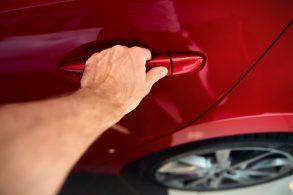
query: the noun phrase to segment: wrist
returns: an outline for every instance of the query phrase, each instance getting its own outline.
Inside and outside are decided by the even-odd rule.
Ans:
[[[84,112],[94,117],[101,117],[101,115],[107,116],[108,120],[117,122],[124,116],[123,107],[122,105],[117,102],[113,101],[110,97],[108,97],[104,94],[94,91],[90,89],[85,89],[85,88],[79,90],[73,94],[72,93],[72,98],[75,103],[79,108],[81,112]]]

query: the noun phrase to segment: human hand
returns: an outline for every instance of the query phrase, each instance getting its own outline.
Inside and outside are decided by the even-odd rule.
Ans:
[[[151,59],[151,54],[148,49],[137,47],[128,48],[124,46],[118,45],[98,53],[94,54],[87,60],[84,73],[81,82],[81,90],[86,91],[87,96],[91,96],[96,97],[96,101],[102,101],[107,104],[112,105],[114,109],[118,111],[121,115],[125,115],[137,107],[140,102],[150,91],[154,83],[155,83],[163,77],[167,75],[168,70],[164,67],[157,67],[153,68],[146,73],[145,65],[147,60]]]

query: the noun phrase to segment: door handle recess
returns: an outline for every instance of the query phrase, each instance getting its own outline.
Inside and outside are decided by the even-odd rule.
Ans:
[[[203,56],[196,54],[173,54],[169,55],[165,54],[166,55],[159,55],[154,57],[146,62],[146,69],[147,71],[152,68],[160,66],[165,66],[168,70],[168,76],[172,76],[185,74],[193,71],[198,70],[204,65],[204,61]],[[82,76],[85,67],[85,63],[73,63],[71,64],[66,64],[61,66],[60,69],[63,74],[68,77],[75,81],[79,81]]]

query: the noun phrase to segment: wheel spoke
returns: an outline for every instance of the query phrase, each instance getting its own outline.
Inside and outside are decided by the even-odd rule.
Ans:
[[[223,176],[221,176],[214,178],[210,183],[210,187],[216,189],[217,187],[218,189],[221,184],[223,179]]]
[[[207,182],[209,178],[206,176],[207,177],[200,178],[196,180],[192,181],[185,185],[185,187],[189,189],[197,186],[198,185],[205,183],[207,183]]]
[[[194,155],[190,155],[192,156],[185,157],[179,160],[179,161],[188,165],[193,165],[194,167],[207,169],[211,167],[211,165],[210,161],[206,158],[202,156]]]
[[[233,169],[241,167],[248,167],[246,166],[256,161],[266,157],[272,154],[271,152],[267,152],[267,153],[262,154],[249,159],[233,165],[232,167],[231,165],[231,169]]]
[[[254,176],[269,177],[274,177],[278,175],[277,173],[266,172],[262,171],[248,170],[244,170],[239,173],[242,174],[240,173],[250,176]]]
[[[221,168],[228,168],[230,165],[230,156],[231,150],[227,149],[223,150],[218,150],[215,155],[216,155],[216,158],[218,163]]]
[[[193,165],[189,165],[181,163],[175,162],[171,162],[162,166],[158,171],[160,173],[165,173],[182,174],[194,174],[194,172],[197,168],[197,167]]]
[[[269,159],[263,160],[254,165],[249,169],[252,169],[254,170],[263,169],[277,167],[284,166],[289,164],[288,160],[284,158],[278,158],[276,159]]]
[[[243,174],[240,172],[235,172],[235,174],[226,174],[224,177],[229,179],[237,183],[242,184],[248,184],[246,183],[250,182],[254,180],[248,176],[249,175]]]

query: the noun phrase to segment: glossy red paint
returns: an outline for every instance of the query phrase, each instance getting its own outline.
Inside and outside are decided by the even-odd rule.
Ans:
[[[69,64],[67,65],[61,66],[60,69],[61,71],[64,75],[69,77],[70,78],[81,78],[84,71],[85,65],[86,64]]]
[[[179,75],[189,73],[194,71],[197,70],[203,66],[203,57],[190,54],[189,55],[185,54],[171,54],[172,66],[172,75]]]
[[[257,116],[262,112],[275,113],[293,112],[289,104],[283,99],[284,93],[279,96],[269,93],[273,91],[278,92],[279,84],[286,89],[291,88],[287,81],[276,84],[267,78],[279,79],[281,75],[275,76],[275,71],[262,70],[262,76],[249,76],[249,78],[259,78],[261,83],[271,84],[274,90],[264,88],[251,91],[242,89],[243,93],[232,92],[240,95],[229,99],[226,92],[246,73],[292,19],[292,1],[264,0],[257,1],[247,0],[234,1],[230,0],[216,1],[194,0],[143,0],[139,1],[129,0],[122,1],[114,0],[56,1],[52,3],[32,0],[25,2],[3,0],[0,10],[0,85],[1,91],[0,102],[5,103],[34,100],[61,94],[78,89],[79,85],[64,78],[59,70],[60,65],[73,63],[80,60],[84,60],[95,52],[117,44],[144,46],[151,49],[154,54],[167,53],[204,53],[208,57],[205,66],[199,71],[195,71],[189,74],[165,78],[155,85],[149,95],[144,99],[139,107],[120,121],[119,125],[130,130],[130,135],[121,134],[113,130],[109,130],[98,140],[93,145],[77,165],[77,169],[81,171],[106,171],[110,169],[117,171],[126,163],[145,154],[174,145],[189,141],[179,132],[188,132],[187,128],[196,125],[195,121],[200,119],[207,124],[230,118],[248,116]],[[216,136],[249,132],[250,130],[213,131],[206,129],[203,139]],[[265,110],[274,107],[259,100],[260,94],[276,99],[282,107],[275,106],[275,110]],[[232,104],[221,111],[215,112],[218,107],[210,109],[226,95],[219,105],[223,105],[225,101]],[[249,99],[253,106],[241,102]],[[284,53],[290,51],[285,48],[280,51]],[[256,126],[253,132],[258,132],[260,128]],[[172,143],[172,139],[184,140]],[[114,149],[115,153],[109,153],[108,149]],[[254,87],[255,82],[248,87]],[[203,119],[203,113],[208,113]],[[239,120],[239,126],[244,121]],[[286,72],[292,72],[291,68]]]
[[[168,70],[168,74],[166,75],[171,76],[172,70],[172,68],[169,55],[165,54],[167,55],[161,55],[154,57],[150,60],[146,62],[146,69],[147,71],[151,69],[152,68],[159,66],[163,66],[167,68]]]

